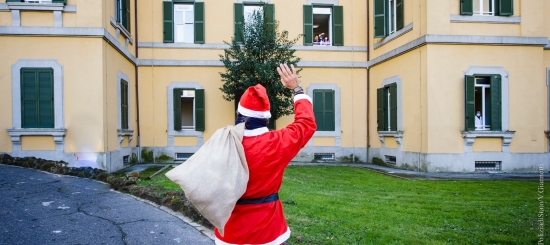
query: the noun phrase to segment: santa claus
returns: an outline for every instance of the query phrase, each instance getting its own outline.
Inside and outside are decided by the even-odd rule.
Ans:
[[[293,65],[289,68],[286,64],[282,64],[277,69],[284,87],[294,90],[294,121],[283,129],[270,131],[267,127],[270,116],[270,104],[265,88],[261,85],[252,86],[247,89],[241,98],[238,107],[239,114],[236,124],[245,122],[245,130],[242,142],[249,169],[249,179],[246,191],[236,205],[225,227],[223,236],[215,228],[216,244],[261,244],[278,245],[286,241],[290,236],[290,231],[284,216],[283,207],[278,195],[282,182],[284,171],[289,163],[307,143],[313,135],[316,129],[316,125],[312,105],[312,99],[304,93]]]

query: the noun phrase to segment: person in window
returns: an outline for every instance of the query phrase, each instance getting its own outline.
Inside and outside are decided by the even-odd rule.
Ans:
[[[245,125],[244,136],[242,142],[249,170],[249,178],[246,191],[236,204],[229,219],[224,228],[223,237],[215,227],[215,243],[224,245],[235,244],[283,244],[290,236],[290,231],[284,216],[282,203],[277,195],[282,184],[284,171],[289,163],[307,143],[316,131],[316,125],[312,105],[312,99],[304,93],[293,65],[289,66],[281,64],[277,69],[284,87],[294,90],[294,121],[283,129],[269,131],[267,127],[270,116],[270,104],[265,88],[259,84],[248,88],[240,99],[238,107],[239,116],[236,121],[236,125],[244,121]]]
[[[325,46],[330,46],[330,42],[328,37],[325,37],[324,40],[324,42],[323,42]]]
[[[320,40],[318,39],[320,39],[318,34],[317,33],[314,37],[314,43],[312,44],[317,45],[319,45]]]
[[[480,130],[484,129],[484,125],[483,118],[481,115],[481,113],[478,109],[476,112],[475,119],[475,128],[476,130]]]

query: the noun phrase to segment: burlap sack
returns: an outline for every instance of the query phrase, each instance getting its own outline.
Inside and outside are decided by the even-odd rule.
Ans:
[[[228,126],[217,130],[207,142],[195,153],[186,161],[165,174],[169,179],[180,185],[189,201],[196,207],[198,211],[216,227],[223,236],[223,230],[235,206],[237,201],[244,193],[246,189],[249,177],[249,171],[244,152],[242,141],[244,130],[244,123],[234,126]]]

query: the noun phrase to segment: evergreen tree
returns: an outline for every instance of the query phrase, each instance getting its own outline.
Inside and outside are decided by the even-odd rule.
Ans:
[[[299,57],[294,56],[295,50],[291,49],[294,44],[298,41],[299,36],[292,40],[288,40],[288,31],[278,32],[278,21],[274,20],[273,11],[268,8],[268,5],[264,5],[261,11],[254,11],[247,22],[243,21],[240,29],[237,29],[236,34],[242,42],[237,42],[234,36],[231,43],[223,42],[231,46],[224,50],[224,55],[220,55],[220,59],[226,68],[225,72],[220,73],[223,86],[219,89],[224,93],[223,98],[227,101],[235,101],[236,106],[241,96],[248,87],[260,84],[265,87],[270,101],[270,111],[272,115],[271,122],[283,116],[293,114],[293,102],[292,91],[284,87],[280,82],[280,77],[276,70],[280,63],[284,63],[295,66],[300,61]],[[302,69],[297,69],[298,74]]]

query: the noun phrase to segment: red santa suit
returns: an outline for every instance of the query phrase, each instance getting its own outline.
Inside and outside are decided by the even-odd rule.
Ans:
[[[316,125],[310,96],[303,94],[299,94],[294,97],[295,121],[281,130],[268,131],[267,126],[251,130],[245,130],[242,141],[250,173],[246,191],[240,199],[258,199],[278,193],[282,184],[284,171],[289,163],[307,143],[313,135],[316,129]],[[224,245],[233,244],[269,244],[280,245],[290,237],[290,230],[286,222],[281,201],[277,200],[258,204],[237,204],[224,228],[224,236],[220,235],[219,231],[215,228],[216,244]],[[238,111],[244,116],[269,118],[269,102],[263,86],[257,85],[248,89],[241,98]],[[250,98],[258,96],[264,103],[264,111],[249,109],[256,106],[247,102],[255,100]],[[265,103],[267,99],[267,111],[265,111]]]

